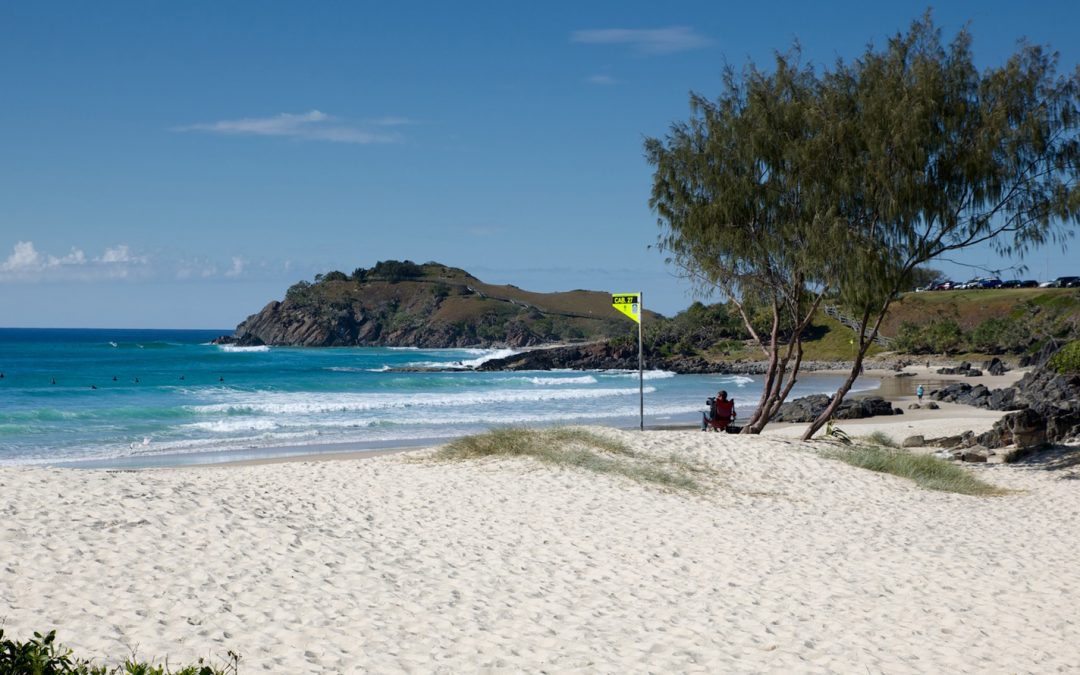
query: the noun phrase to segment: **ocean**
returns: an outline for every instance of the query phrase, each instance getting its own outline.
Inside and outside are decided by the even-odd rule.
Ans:
[[[121,468],[197,464],[341,450],[366,450],[425,445],[503,425],[602,424],[637,428],[639,409],[638,371],[475,372],[469,368],[489,359],[509,355],[511,350],[461,349],[241,347],[212,345],[209,340],[229,330],[0,329],[0,465],[37,465]],[[759,378],[730,375],[678,375],[664,371],[645,372],[645,425],[697,424],[707,397],[724,388],[735,398],[740,417],[749,416],[760,393]],[[791,397],[836,391],[839,377],[807,374],[802,376]],[[449,368],[450,372],[399,372],[395,368]]]

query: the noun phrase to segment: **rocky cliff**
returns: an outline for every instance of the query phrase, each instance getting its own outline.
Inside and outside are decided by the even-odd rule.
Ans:
[[[369,270],[360,268],[349,277],[339,271],[319,276],[314,283],[300,282],[289,289],[284,300],[274,301],[239,324],[233,336],[221,336],[217,342],[244,345],[332,346],[409,346],[435,348],[503,346],[524,347],[556,342],[598,340],[628,333],[631,325],[611,307],[610,294],[580,290],[561,293],[534,293],[511,286],[488,285],[464,271],[435,263],[416,265],[410,262],[386,261]]]

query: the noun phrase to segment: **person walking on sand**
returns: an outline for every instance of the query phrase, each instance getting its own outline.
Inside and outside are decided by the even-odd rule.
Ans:
[[[916,390],[917,399],[921,403],[924,393],[924,388],[922,384],[919,384]]]

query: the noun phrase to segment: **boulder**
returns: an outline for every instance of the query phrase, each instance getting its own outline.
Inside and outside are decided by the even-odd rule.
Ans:
[[[910,436],[904,439],[901,446],[905,448],[916,447],[923,447],[927,444],[923,435],[913,435],[915,436]]]
[[[898,407],[894,407],[892,411],[893,416],[894,415],[903,415],[904,411],[900,408]]]
[[[923,407],[918,403],[911,403],[913,404],[909,404],[908,409],[913,409],[911,410],[920,409]]]
[[[926,408],[932,410],[936,410],[940,409],[940,406],[936,403],[932,401],[926,405]]]
[[[986,361],[982,364],[982,369],[991,375],[999,376],[1004,374],[1008,369],[999,357],[995,357],[990,360]]]
[[[964,450],[960,457],[962,461],[969,462],[987,462],[990,455],[990,451],[987,448],[979,446],[974,446]]]
[[[964,448],[969,447],[975,443],[975,438],[972,431],[967,431],[958,435],[925,439],[925,445],[933,447],[950,448]]]
[[[790,401],[782,405],[779,411],[772,421],[781,422],[793,422],[800,423],[812,421],[822,414],[831,401],[829,396],[822,394],[815,394]],[[885,416],[895,414],[893,405],[880,396],[870,396],[865,398],[845,399],[840,405],[833,415],[834,419],[860,419],[875,416]]]
[[[966,377],[975,377],[982,376],[983,374],[982,370],[972,368],[963,372]]]

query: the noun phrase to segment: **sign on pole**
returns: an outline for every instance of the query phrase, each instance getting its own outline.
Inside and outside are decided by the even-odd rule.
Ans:
[[[613,294],[613,307],[640,324],[641,322],[641,293],[632,293],[628,294]]]
[[[639,360],[639,429],[644,430],[643,401],[643,354],[642,331],[642,293],[635,293],[613,294],[613,307],[633,320],[638,324]]]

